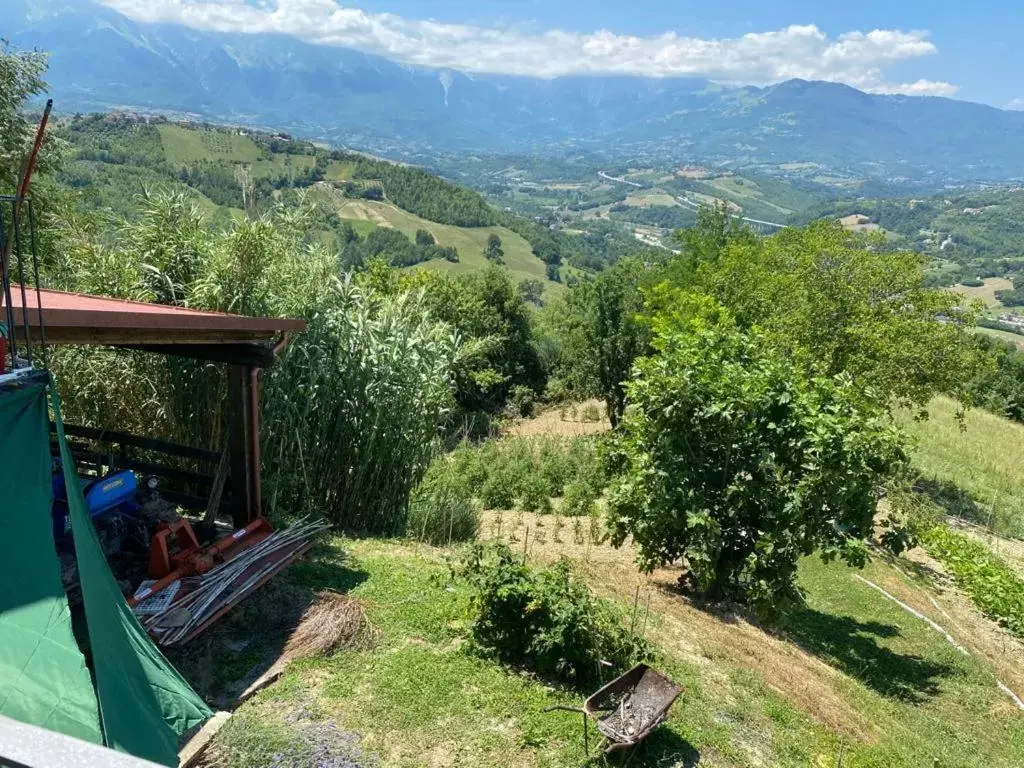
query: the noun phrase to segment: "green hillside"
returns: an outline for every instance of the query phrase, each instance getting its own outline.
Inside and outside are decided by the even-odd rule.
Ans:
[[[561,259],[592,252],[594,244],[566,235],[556,236],[532,221],[498,212],[476,193],[414,167],[394,164],[362,155],[333,151],[279,134],[274,135],[221,126],[175,123],[110,115],[91,115],[64,121],[57,128],[71,145],[73,161],[58,177],[69,187],[85,190],[88,204],[132,217],[136,198],[141,191],[162,186],[179,187],[193,195],[201,210],[215,222],[225,222],[244,214],[257,214],[278,203],[289,203],[291,191],[325,184],[331,191],[324,199],[340,225],[348,221],[356,235],[364,239],[378,226],[392,227],[412,239],[420,229],[430,232],[439,246],[457,249],[458,262],[434,257],[428,267],[462,272],[487,266],[483,253],[490,235],[501,238],[504,264],[515,279],[536,278],[547,281],[548,265],[534,254],[540,253],[557,267]],[[593,264],[599,266],[615,259],[614,244],[605,244]],[[329,219],[319,237],[337,237],[341,232],[329,232]]]
[[[387,202],[349,199],[334,194],[334,203],[342,220],[351,222],[363,236],[377,226],[395,228],[413,240],[418,230],[426,230],[434,236],[438,245],[454,247],[458,251],[459,261],[455,263],[437,259],[422,263],[424,267],[458,272],[485,268],[489,263],[483,254],[490,234],[496,234],[501,238],[505,264],[514,279],[534,278],[545,279],[545,264],[531,252],[531,245],[521,236],[504,227],[498,226],[470,228],[439,224],[407,212]]]
[[[844,217],[859,213],[884,229],[900,236],[900,244],[930,256],[933,260],[932,270],[937,283],[947,284],[990,277],[1005,277],[1024,270],[1024,189],[1014,187],[1006,189],[941,195],[917,199],[863,199],[838,201],[815,205],[793,219],[799,223],[823,217]]]

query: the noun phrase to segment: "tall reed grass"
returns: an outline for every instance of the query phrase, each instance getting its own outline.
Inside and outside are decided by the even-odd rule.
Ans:
[[[47,282],[53,287],[241,314],[302,317],[310,323],[307,332],[296,337],[275,366],[264,372],[261,409],[264,492],[267,511],[278,518],[313,512],[353,531],[388,534],[405,533],[410,491],[424,475],[452,400],[452,365],[460,344],[448,325],[432,320],[419,293],[385,295],[340,276],[337,261],[312,230],[313,202],[302,200],[292,208],[279,207],[260,217],[235,222],[224,231],[211,231],[195,204],[184,193],[164,192],[144,195],[136,220],[115,222],[64,211],[49,221],[56,249],[47,258]],[[55,355],[54,366],[69,421],[162,437],[214,449],[223,438],[226,388],[223,366],[155,355],[94,348],[64,348]]]

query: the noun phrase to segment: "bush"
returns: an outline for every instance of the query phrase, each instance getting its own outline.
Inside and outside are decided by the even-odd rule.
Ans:
[[[475,545],[469,551],[455,572],[474,588],[473,605],[476,612],[472,627],[472,644],[478,652],[509,664],[524,665],[543,675],[583,686],[601,678],[600,663],[607,660],[618,671],[623,671],[648,655],[650,650],[646,641],[628,632],[610,602],[593,597],[565,558],[550,568],[534,569],[523,564],[504,543],[489,546]]]
[[[547,485],[542,477],[535,473],[531,473],[524,481],[520,494],[520,505],[523,510],[529,512],[550,513],[552,508]]]
[[[506,510],[513,509],[518,493],[514,477],[505,466],[500,466],[489,473],[481,488],[480,498],[484,507],[489,509]]]
[[[569,517],[584,517],[589,516],[595,511],[595,504],[600,495],[600,491],[584,480],[575,480],[566,486],[564,495],[559,510],[560,514]]]
[[[524,385],[514,385],[510,391],[508,403],[508,409],[513,417],[529,418],[533,416],[536,403],[536,392],[531,388]]]
[[[541,440],[537,453],[537,459],[538,463],[537,474],[545,483],[547,494],[551,497],[558,497],[562,495],[566,484],[573,476],[575,467],[564,441],[553,439]]]
[[[480,523],[480,509],[473,500],[471,489],[464,476],[452,471],[452,462],[440,456],[432,462],[422,482],[414,490],[411,496],[407,526],[407,536],[436,545],[449,545],[453,542],[469,541],[476,538]]]
[[[798,559],[819,549],[827,557],[840,556],[853,566],[863,564],[867,554],[862,540],[872,533],[877,489],[905,461],[900,434],[870,390],[846,375],[806,378],[788,357],[773,348],[772,340],[754,329],[744,332],[726,317],[709,313],[677,329],[669,325],[655,343],[662,354],[641,360],[628,387],[630,402],[616,443],[618,475],[613,484],[609,504],[616,545],[632,535],[646,570],[682,561],[687,564],[685,587],[710,599],[743,601],[769,615],[800,597],[795,580]]]

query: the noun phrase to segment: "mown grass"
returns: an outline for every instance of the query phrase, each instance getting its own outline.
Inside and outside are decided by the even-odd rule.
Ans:
[[[1024,718],[997,689],[993,674],[978,660],[960,655],[942,637],[853,577],[853,569],[808,558],[801,566],[800,582],[807,594],[807,606],[782,625],[783,635],[837,671],[819,673],[850,707],[852,721],[829,727],[783,695],[757,657],[737,659],[710,647],[695,648],[675,644],[664,628],[670,616],[651,616],[651,635],[662,640],[655,664],[687,688],[667,722],[632,758],[632,766],[834,766],[842,753],[842,766],[1018,766],[1024,761]],[[213,754],[223,766],[262,766],[300,740],[302,717],[332,723],[346,733],[359,734],[358,747],[385,766],[581,766],[583,759],[581,721],[575,714],[542,712],[553,704],[579,704],[585,692],[562,688],[469,654],[462,645],[472,613],[468,586],[446,580],[445,550],[380,540],[332,541],[323,557],[294,566],[291,578],[306,588],[351,583],[351,593],[363,601],[378,634],[374,647],[292,664],[282,680],[242,707],[218,737]],[[879,583],[897,577],[885,564],[876,561],[864,574]],[[726,637],[730,619],[704,616]],[[330,569],[331,552],[337,559],[336,570],[360,575],[350,579]],[[342,566],[341,551],[351,554]]]
[[[504,227],[467,228],[435,223],[400,209],[389,203],[361,200],[341,199],[338,205],[338,214],[343,219],[357,219],[387,225],[395,228],[413,239],[418,229],[425,229],[433,234],[439,246],[454,246],[459,254],[459,263],[451,263],[441,259],[434,260],[418,266],[422,268],[455,271],[469,271],[485,269],[490,263],[483,255],[490,233],[496,234],[501,238],[505,265],[516,280],[527,278],[537,278],[545,281],[549,289],[557,285],[546,280],[544,263],[533,254],[530,244],[519,235]]]
[[[260,159],[262,154],[259,148],[251,138],[234,134],[187,128],[175,125],[159,125],[158,127],[166,158],[171,165],[178,167],[205,160],[223,161],[237,163],[253,163]]]
[[[914,439],[911,455],[914,465],[930,483],[928,490],[951,513],[960,515],[1005,535],[1024,538],[1024,426],[979,409],[967,412],[962,428],[956,417],[956,403],[940,396],[930,404],[928,420],[917,421],[908,414],[901,414],[900,423]]]
[[[249,163],[254,178],[267,177],[277,177],[286,176],[291,172],[296,174],[314,167],[317,161],[312,155],[290,154],[274,154],[270,159],[260,158]]]
[[[1024,351],[1024,335],[996,329],[983,327],[979,327],[973,329],[975,333],[979,333],[985,335],[1013,344]]]

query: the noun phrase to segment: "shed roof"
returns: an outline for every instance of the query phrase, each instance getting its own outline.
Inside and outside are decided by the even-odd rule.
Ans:
[[[94,344],[131,346],[158,345],[239,344],[273,340],[283,333],[302,332],[306,327],[305,321],[296,319],[251,317],[52,290],[38,291],[26,288],[24,302],[20,286],[12,285],[11,289],[14,320],[17,332],[25,322],[24,308],[28,307],[27,320],[31,334],[38,332],[41,303],[43,326],[48,344]],[[4,306],[4,298],[0,295],[0,307]]]

